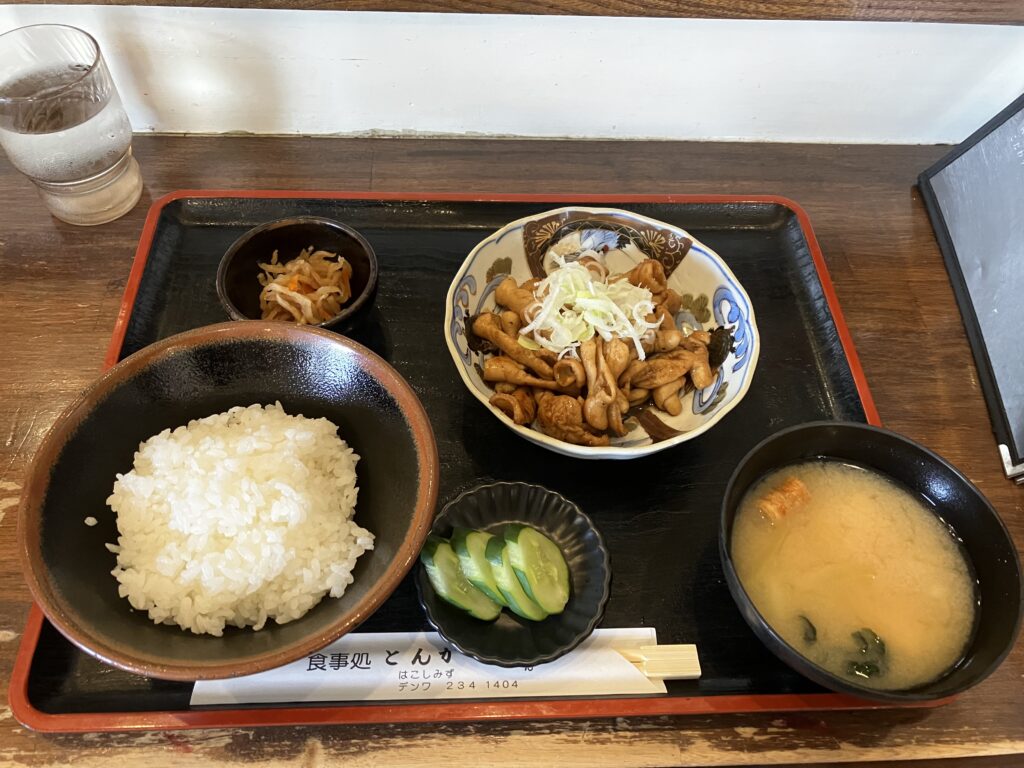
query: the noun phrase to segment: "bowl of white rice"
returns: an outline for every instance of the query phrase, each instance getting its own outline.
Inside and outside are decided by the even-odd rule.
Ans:
[[[19,542],[27,579],[37,603],[57,629],[86,652],[123,669],[163,679],[200,680],[250,674],[284,664],[324,647],[368,618],[397,587],[417,557],[433,518],[438,478],[437,452],[429,420],[411,387],[383,359],[353,341],[323,330],[255,321],[220,324],[180,334],[143,348],[103,374],[56,422],[37,451],[19,508]]]

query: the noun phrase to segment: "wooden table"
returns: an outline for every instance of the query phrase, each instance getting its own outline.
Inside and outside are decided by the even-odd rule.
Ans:
[[[922,442],[958,465],[997,507],[1018,543],[1024,543],[1024,491],[1003,476],[975,370],[944,266],[913,181],[949,148],[620,142],[576,142],[139,136],[134,144],[147,185],[143,201],[128,217],[98,228],[76,228],[51,219],[26,180],[5,163],[0,170],[0,302],[7,325],[0,408],[0,684],[6,687],[30,601],[15,551],[15,508],[27,465],[44,432],[73,396],[99,372],[147,206],[153,199],[178,188],[253,188],[421,191],[779,194],[803,204],[813,222],[882,419],[887,426]],[[947,706],[931,710],[817,714],[650,718],[636,720],[301,728],[73,736],[39,736],[17,726],[8,707],[0,712],[0,762],[34,765],[234,765],[246,763],[318,766],[343,761],[345,765],[521,765],[610,766],[829,763],[930,758],[934,767],[968,755],[979,766],[1024,765],[1024,647],[1020,644],[992,678]]]
[[[773,0],[769,3],[752,0],[647,0],[642,3],[631,0],[256,0],[108,0],[106,4],[249,8],[253,7],[285,9],[395,12],[532,14],[576,16],[626,16],[785,20],[900,21],[987,24],[1020,24],[1024,19],[1024,6],[1016,0],[875,0],[869,2],[836,2],[832,0]],[[95,0],[13,0],[14,3],[56,3],[87,4]]]

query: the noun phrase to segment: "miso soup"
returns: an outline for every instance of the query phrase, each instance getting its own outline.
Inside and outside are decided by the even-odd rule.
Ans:
[[[759,481],[743,498],[734,523],[730,550],[739,580],[762,616],[791,646],[820,667],[848,680],[871,688],[894,690],[911,688],[940,677],[961,659],[972,634],[977,606],[976,586],[971,567],[954,535],[920,498],[886,477],[865,469],[833,461],[811,461],[776,470]]]

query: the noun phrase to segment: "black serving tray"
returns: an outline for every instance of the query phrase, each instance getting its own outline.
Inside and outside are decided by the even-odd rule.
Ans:
[[[717,545],[719,506],[727,479],[742,456],[760,440],[783,427],[818,419],[878,422],[807,217],[795,204],[780,198],[684,197],[603,197],[417,196],[321,193],[179,192],[155,203],[147,221],[108,358],[110,364],[167,335],[227,319],[215,293],[214,277],[221,254],[245,230],[272,219],[300,215],[330,216],[357,229],[372,243],[381,266],[375,311],[351,336],[383,356],[412,384],[430,414],[441,460],[439,507],[469,487],[492,481],[526,481],[552,488],[578,504],[599,527],[611,552],[612,588],[601,627],[654,626],[660,643],[696,643],[704,673],[698,681],[669,681],[667,697],[374,704],[308,707],[256,705],[233,709],[189,709],[192,684],[151,680],[106,666],[67,642],[34,608],[12,680],[11,705],[22,723],[41,730],[68,731],[297,723],[422,721],[504,717],[585,717],[614,715],[855,707],[869,704],[822,690],[777,660],[750,631],[730,597],[720,566]],[[755,308],[762,346],[754,382],[742,403],[711,431],[695,440],[643,459],[594,463],[561,456],[522,440],[491,416],[464,387],[446,349],[443,332],[444,300],[451,281],[471,247],[509,221],[568,204],[623,208],[685,228],[723,257],[746,289]],[[429,630],[411,576],[358,631]]]

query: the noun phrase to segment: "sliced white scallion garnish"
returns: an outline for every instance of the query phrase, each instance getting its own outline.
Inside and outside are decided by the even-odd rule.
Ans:
[[[520,330],[520,344],[528,340],[563,357],[568,354],[575,356],[576,347],[597,333],[607,342],[616,337],[631,340],[641,360],[646,359],[641,344],[642,336],[659,326],[658,322],[648,322],[645,317],[654,312],[653,296],[648,289],[633,285],[624,279],[608,283],[578,262],[568,262],[555,254],[554,259],[559,266],[537,285],[534,294],[538,301],[531,308],[531,322]]]

